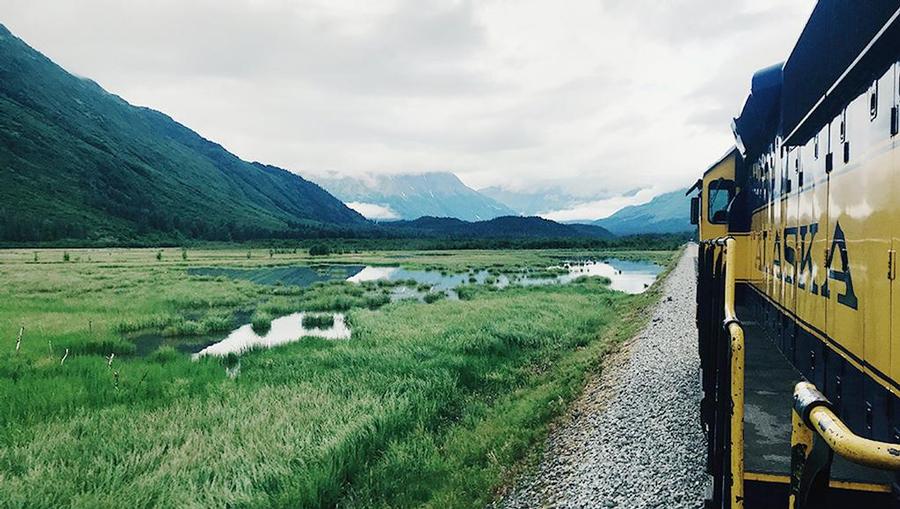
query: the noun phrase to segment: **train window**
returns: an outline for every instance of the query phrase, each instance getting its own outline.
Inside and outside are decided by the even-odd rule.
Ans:
[[[874,120],[877,116],[878,112],[878,81],[876,80],[873,85],[870,89],[870,120]]]
[[[896,105],[891,108],[891,118],[890,122],[891,126],[891,136],[896,136],[900,131],[900,112],[898,112],[898,108]]]
[[[817,134],[814,138],[814,158],[817,160],[819,157],[819,135]]]
[[[845,143],[847,136],[847,113],[845,108],[841,115],[840,128],[839,132],[840,136],[840,141]]]
[[[727,224],[728,220],[728,208],[735,194],[735,186],[734,181],[721,178],[711,182],[707,186],[707,196],[708,203],[707,216],[710,223],[719,224]]]

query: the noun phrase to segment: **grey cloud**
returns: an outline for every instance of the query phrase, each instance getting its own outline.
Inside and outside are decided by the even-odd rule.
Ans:
[[[498,185],[536,191],[556,187],[580,197],[606,196],[638,187],[681,185],[721,151],[729,136],[727,122],[743,101],[752,71],[783,57],[800,28],[807,0],[778,4],[771,0],[669,0],[574,0],[563,4],[534,0],[388,0],[362,3],[340,0],[81,0],[4,0],[4,24],[72,72],[87,76],[131,102],[158,108],[245,158],[268,162],[302,172],[336,170],[345,173],[416,171],[450,167],[475,187]]]
[[[683,45],[687,43],[699,43],[737,37],[746,32],[751,32],[766,23],[772,23],[772,16],[777,15],[777,10],[761,11],[753,11],[746,8],[753,5],[753,0],[611,0],[607,5],[613,13],[637,16],[648,25],[648,30],[642,34],[662,39],[668,43]]]

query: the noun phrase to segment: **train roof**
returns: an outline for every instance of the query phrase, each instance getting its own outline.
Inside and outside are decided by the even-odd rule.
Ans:
[[[704,176],[712,171],[724,161],[730,157],[734,155],[739,155],[737,146],[731,146],[727,151],[706,169],[703,174]]]
[[[751,81],[751,91],[739,116],[732,121],[732,128],[736,141],[736,145],[745,158],[753,160],[764,151],[770,142],[778,135],[781,121],[781,96],[783,81],[783,63],[779,63],[757,71]]]
[[[814,110],[836,92],[834,88],[851,68],[857,67],[858,83],[846,83],[845,88],[855,89],[865,85],[894,61],[896,54],[897,33],[893,33],[895,44],[891,55],[862,62],[860,58],[874,41],[884,34],[884,30],[894,22],[900,9],[900,0],[819,0],[783,68],[782,107],[782,134],[787,137],[803,124]],[[810,126],[812,132],[821,126]]]
[[[739,116],[731,123],[738,147],[745,158],[754,159],[779,135],[787,145],[803,144],[838,113],[845,103],[863,91],[892,64],[900,58],[900,0],[818,0],[800,36],[786,61],[763,69],[754,74],[750,93]]]

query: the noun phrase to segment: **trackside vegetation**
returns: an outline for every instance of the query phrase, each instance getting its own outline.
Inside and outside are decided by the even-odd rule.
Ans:
[[[59,250],[0,250],[0,488],[5,506],[14,507],[471,507],[487,504],[534,458],[548,427],[583,387],[586,377],[602,368],[602,357],[641,327],[658,295],[656,285],[640,296],[610,291],[607,279],[585,277],[565,285],[497,288],[477,282],[460,287],[457,300],[443,296],[392,303],[387,295],[391,284],[327,282],[305,288],[227,278],[187,275],[188,267],[251,267],[328,263],[394,265],[454,273],[488,270],[500,274],[532,268],[539,271],[570,257],[648,258],[671,265],[674,251],[638,252],[575,250],[369,251],[311,256],[307,250],[251,253],[243,249],[77,249]],[[210,356],[192,360],[183,346],[204,343],[245,322],[264,331],[274,318],[298,311],[325,327],[331,312],[345,312],[353,334],[350,340],[305,339],[295,343],[224,358]]]

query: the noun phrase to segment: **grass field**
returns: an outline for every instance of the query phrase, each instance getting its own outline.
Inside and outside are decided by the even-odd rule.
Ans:
[[[600,278],[582,279],[568,285],[517,287],[498,290],[482,285],[468,285],[457,300],[430,298],[425,302],[390,302],[378,284],[322,283],[306,288],[261,285],[222,277],[187,276],[187,267],[250,267],[320,263],[387,264],[452,272],[483,268],[502,272],[545,267],[572,256],[647,258],[668,265],[673,252],[476,251],[362,252],[311,258],[304,252],[233,249],[228,250],[134,249],[36,250],[0,250],[0,506],[18,507],[479,507],[490,501],[533,456],[548,426],[582,387],[587,373],[598,370],[602,355],[641,326],[659,292],[629,295],[609,290]],[[208,357],[195,361],[167,345],[141,357],[129,335],[149,331],[177,341],[225,332],[247,321],[264,328],[269,319],[296,311],[345,311],[354,333],[347,342],[314,339],[240,355],[239,376],[226,376],[227,359]]]

